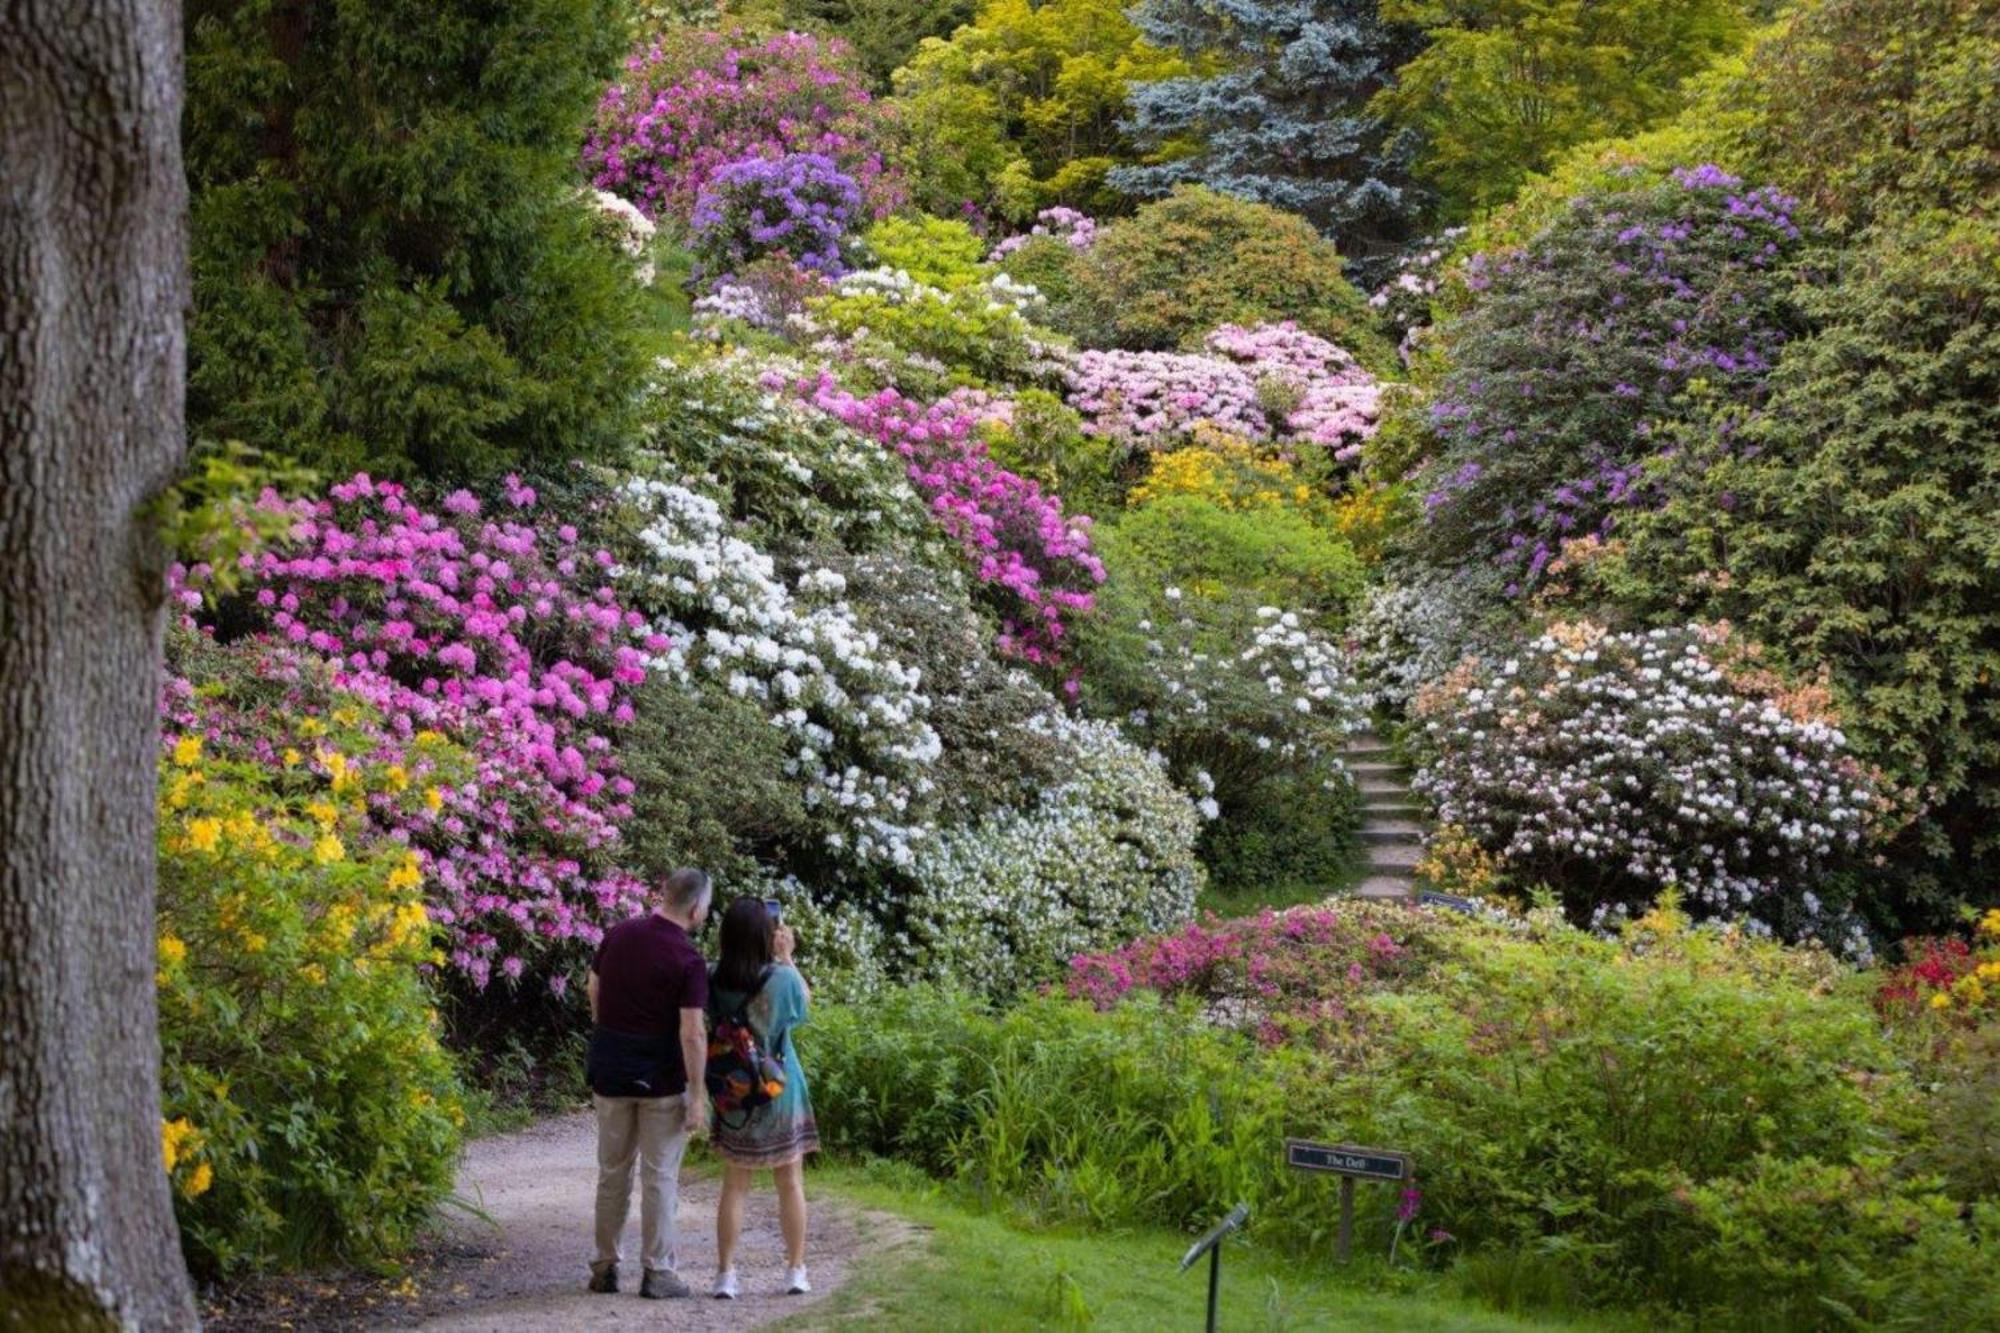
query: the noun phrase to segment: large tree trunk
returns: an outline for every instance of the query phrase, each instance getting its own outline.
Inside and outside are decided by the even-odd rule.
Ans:
[[[162,1164],[154,968],[156,699],[163,620],[162,556],[147,505],[173,477],[183,451],[186,192],[180,159],[181,37],[179,0],[0,0],[0,1329],[183,1328],[197,1324]]]

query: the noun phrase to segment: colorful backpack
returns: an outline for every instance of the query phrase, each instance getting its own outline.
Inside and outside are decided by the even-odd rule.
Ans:
[[[767,1054],[759,1049],[747,1012],[769,976],[768,968],[753,988],[730,1013],[717,1015],[709,1036],[705,1083],[716,1117],[739,1116],[738,1128],[754,1111],[775,1101],[785,1091],[787,1076],[781,1052]]]

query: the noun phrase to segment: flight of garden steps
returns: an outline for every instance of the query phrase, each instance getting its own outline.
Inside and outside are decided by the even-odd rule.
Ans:
[[[1416,868],[1422,857],[1423,810],[1409,790],[1409,772],[1397,764],[1386,743],[1373,733],[1360,733],[1351,738],[1341,757],[1361,793],[1363,817],[1359,835],[1366,857],[1364,878],[1351,890],[1353,896],[1381,900],[1411,902],[1417,901]]]

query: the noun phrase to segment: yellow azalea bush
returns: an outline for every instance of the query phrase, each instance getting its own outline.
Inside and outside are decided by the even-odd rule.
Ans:
[[[313,761],[237,762],[216,758],[198,732],[186,732],[164,748],[160,786],[158,984],[165,1106],[161,1141],[189,1259],[207,1274],[327,1258],[373,1259],[403,1246],[449,1188],[464,1119],[454,1063],[443,1049],[424,971],[439,962],[417,857],[406,846],[367,831],[370,804],[426,801],[397,765],[372,762],[358,707],[312,729]],[[453,756],[442,748],[433,757],[448,771]]]
[[[1131,490],[1127,501],[1135,506],[1166,496],[1189,495],[1229,510],[1293,509],[1315,519],[1330,520],[1332,509],[1324,494],[1296,463],[1271,454],[1264,448],[1201,421],[1194,427],[1189,445],[1152,455],[1147,475]]]

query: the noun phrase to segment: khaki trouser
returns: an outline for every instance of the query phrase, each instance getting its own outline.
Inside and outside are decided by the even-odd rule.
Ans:
[[[617,1263],[629,1212],[633,1166],[638,1161],[641,1190],[642,1259],[646,1271],[674,1270],[678,1173],[688,1138],[684,1097],[609,1097],[593,1096],[597,1116],[599,1172],[595,1213],[597,1263]]]

